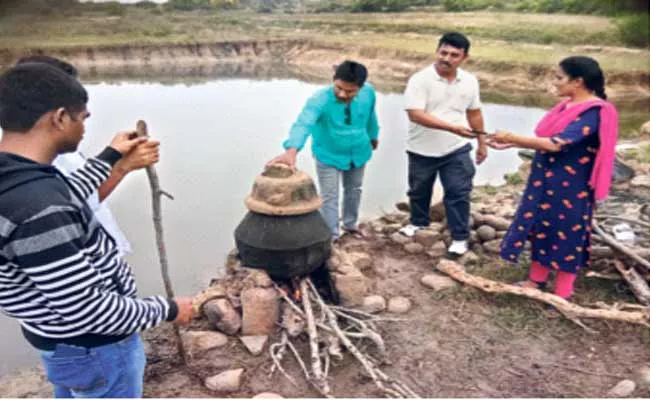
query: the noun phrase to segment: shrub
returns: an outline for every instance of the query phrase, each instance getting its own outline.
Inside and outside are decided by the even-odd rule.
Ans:
[[[639,13],[635,14],[632,14],[619,17],[617,24],[619,33],[621,39],[626,45],[638,47],[646,47],[650,45],[650,19],[648,13]]]

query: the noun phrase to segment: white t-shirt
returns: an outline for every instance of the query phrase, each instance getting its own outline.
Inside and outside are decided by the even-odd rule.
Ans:
[[[115,218],[109,209],[104,203],[99,201],[98,191],[95,191],[88,197],[87,202],[89,206],[94,213],[97,219],[103,227],[116,241],[119,252],[122,256],[131,253],[132,250],[129,242],[119,227]],[[86,160],[80,152],[60,154],[54,160],[53,165],[66,176],[85,165]]]
[[[458,69],[456,79],[451,82],[439,75],[434,66],[431,65],[414,74],[409,80],[404,94],[406,110],[422,110],[435,117],[451,124],[468,126],[466,115],[466,110],[481,109],[479,83],[475,76],[461,69]],[[442,157],[455,151],[467,144],[469,140],[452,133],[442,130],[429,128],[409,121],[407,151],[425,156],[436,157]]]

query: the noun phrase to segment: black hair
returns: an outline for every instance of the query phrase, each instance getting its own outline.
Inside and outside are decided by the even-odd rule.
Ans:
[[[54,66],[44,63],[29,62],[15,66],[0,75],[0,126],[4,131],[27,132],[46,113],[62,107],[73,115],[83,111],[88,100],[88,94],[81,84],[73,77]]]
[[[367,68],[362,64],[354,61],[346,60],[336,67],[336,68],[333,80],[341,80],[346,82],[353,83],[360,87],[364,85],[368,75]]]
[[[20,58],[16,63],[16,65],[19,65],[27,63],[42,63],[50,65],[54,67],[58,68],[69,75],[76,78],[78,77],[78,71],[76,67],[69,63],[60,59],[45,55],[40,54],[36,54]]]
[[[604,74],[597,61],[592,58],[584,56],[571,56],[562,60],[559,64],[564,73],[572,79],[582,78],[586,88],[593,91],[599,97],[603,99],[607,99],[604,86],[605,84]]]
[[[468,38],[464,35],[458,32],[447,32],[440,38],[438,44],[438,48],[439,48],[446,44],[456,48],[464,50],[465,54],[469,54],[470,42]]]

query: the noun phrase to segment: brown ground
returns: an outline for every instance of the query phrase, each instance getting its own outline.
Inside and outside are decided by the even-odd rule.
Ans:
[[[415,305],[402,322],[385,322],[382,328],[391,364],[382,368],[386,373],[404,381],[424,397],[602,397],[621,379],[635,379],[635,373],[642,365],[650,363],[650,330],[620,323],[589,322],[600,334],[592,335],[551,311],[544,311],[538,303],[510,296],[496,296],[480,293],[476,289],[460,287],[436,293],[420,284],[418,279],[432,271],[431,261],[425,255],[411,255],[381,237],[366,241],[349,239],[340,244],[347,249],[367,251],[375,257],[373,270],[367,275],[372,281],[372,292],[388,297],[399,295],[409,297]],[[178,365],[169,325],[146,333],[149,363],[146,374],[145,397],[251,397],[257,393],[271,391],[287,397],[317,397],[317,393],[306,384],[294,360],[285,360],[284,366],[295,377],[301,387],[296,388],[278,373],[269,378],[271,363],[267,352],[257,357],[251,356],[234,336],[226,346],[195,356],[185,370]],[[338,397],[379,397],[374,385],[350,355],[346,354],[344,361],[333,367],[330,375],[333,394]],[[0,397],[45,397],[50,395],[50,389],[37,368],[4,379],[0,384]],[[225,370],[245,367],[243,390],[232,395],[211,392],[202,385],[203,379]],[[525,269],[503,267],[492,261],[473,268],[472,273],[506,280],[524,277]],[[576,302],[592,299],[593,292],[613,289],[583,279],[578,287]],[[650,388],[637,387],[634,397],[650,397]],[[199,319],[189,329],[203,329],[208,325]],[[303,354],[307,354],[308,342],[297,343]],[[630,301],[628,295],[622,293],[620,300]]]

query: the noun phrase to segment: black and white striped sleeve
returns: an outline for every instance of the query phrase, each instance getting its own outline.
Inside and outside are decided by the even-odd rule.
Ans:
[[[112,165],[122,157],[121,153],[111,147],[106,147],[100,154],[95,157],[88,158],[82,167],[72,172],[67,176],[67,180],[77,195],[83,199],[87,199],[109,176],[111,171]]]
[[[174,302],[163,297],[133,298],[114,290],[109,290],[111,277],[102,275],[92,264],[89,249],[84,248],[85,238],[88,233],[84,230],[81,214],[75,207],[67,205],[53,205],[17,226],[12,235],[12,241],[7,245],[21,269],[45,300],[47,310],[60,316],[60,323],[41,327],[43,335],[50,337],[68,337],[72,335],[90,333],[109,335],[119,335],[150,328],[173,316],[176,306]]]

